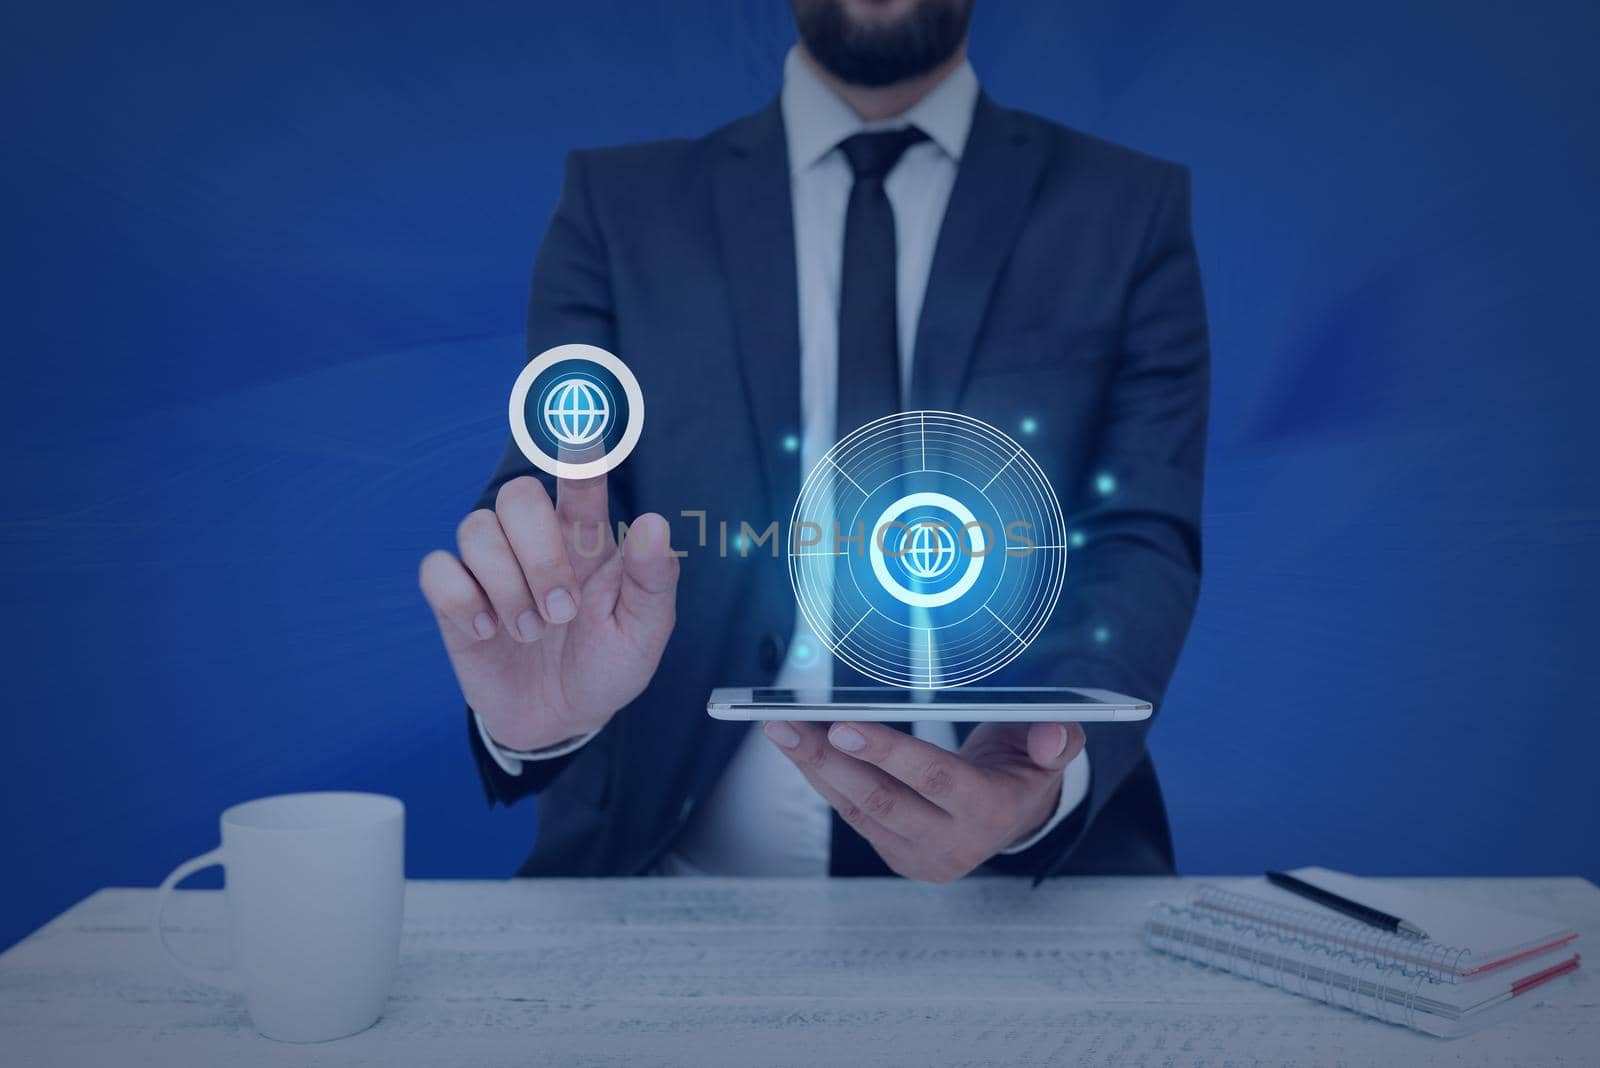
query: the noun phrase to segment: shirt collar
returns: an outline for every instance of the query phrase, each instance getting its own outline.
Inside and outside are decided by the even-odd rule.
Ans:
[[[791,174],[799,173],[820,161],[844,139],[861,131],[917,126],[950,158],[959,162],[967,140],[980,87],[969,61],[964,61],[906,113],[892,119],[874,123],[865,122],[817,76],[799,54],[798,46],[791,48],[786,58],[780,104],[785,128]]]

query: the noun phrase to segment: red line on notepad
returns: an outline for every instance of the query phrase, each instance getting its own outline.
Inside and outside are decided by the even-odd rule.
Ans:
[[[1514,997],[1542,984],[1547,981],[1576,970],[1580,966],[1581,956],[1575,953],[1572,958],[1545,970],[1512,983],[1511,992]]]
[[[1559,947],[1576,939],[1579,935],[1575,932],[1565,937],[1542,945],[1530,948],[1501,959],[1484,963],[1468,971],[1465,975],[1474,975],[1504,966],[1534,955],[1540,954]]]

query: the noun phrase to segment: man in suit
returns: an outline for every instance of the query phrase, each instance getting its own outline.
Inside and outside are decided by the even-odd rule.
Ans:
[[[434,552],[420,575],[468,706],[468,736],[491,804],[539,794],[540,833],[523,875],[888,873],[941,882],[978,870],[1034,874],[1171,872],[1173,847],[1143,724],[917,725],[912,734],[874,723],[725,723],[704,715],[715,685],[811,685],[846,680],[799,618],[778,543],[723,555],[703,524],[748,522],[754,531],[790,514],[803,474],[838,437],[876,417],[917,407],[962,412],[1018,435],[1060,494],[1072,544],[1060,602],[1041,636],[990,682],[1102,687],[1160,702],[1186,633],[1197,594],[1209,348],[1183,169],[997,104],[982,93],[965,53],[971,0],[794,0],[799,35],[776,102],[702,138],[571,153],[562,194],[535,264],[528,321],[528,353],[581,341],[619,353],[637,375],[650,411],[643,442],[611,476],[556,484],[537,475],[513,444],[458,536],[459,553]],[[632,515],[626,538],[596,543],[596,530]]]

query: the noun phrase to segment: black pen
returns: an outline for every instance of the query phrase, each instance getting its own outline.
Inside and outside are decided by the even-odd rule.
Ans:
[[[1420,939],[1427,939],[1427,934],[1419,928],[1403,919],[1348,899],[1306,882],[1287,873],[1268,871],[1265,876],[1269,883],[1375,927]]]

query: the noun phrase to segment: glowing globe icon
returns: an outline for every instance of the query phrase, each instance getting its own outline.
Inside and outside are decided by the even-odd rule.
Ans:
[[[899,551],[905,569],[915,579],[928,581],[940,578],[954,566],[958,556],[955,535],[948,524],[924,521],[909,525],[900,542]]]
[[[602,439],[609,425],[611,413],[606,392],[588,378],[573,376],[558,382],[548,394],[543,415],[545,425],[552,437],[562,445],[576,448],[590,445]]]

